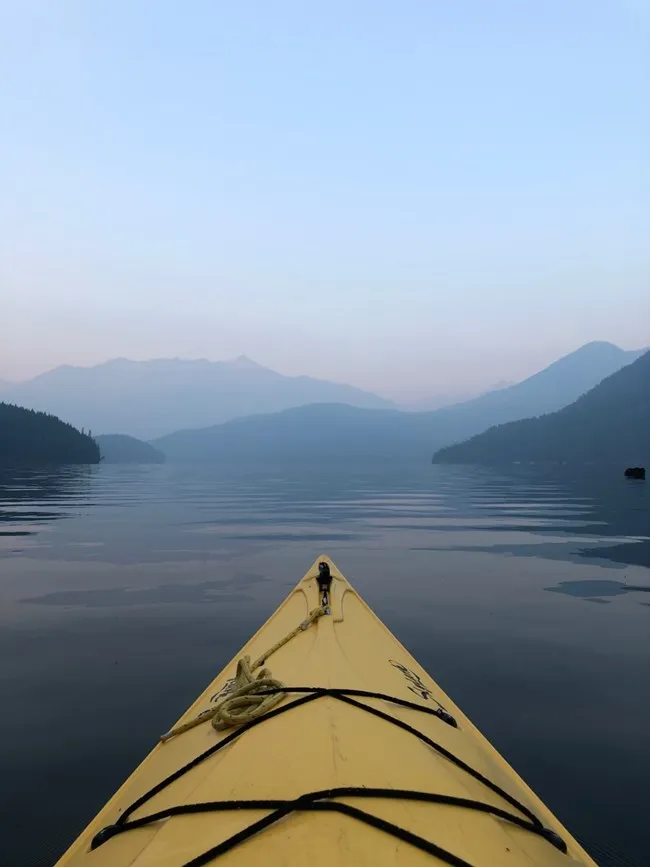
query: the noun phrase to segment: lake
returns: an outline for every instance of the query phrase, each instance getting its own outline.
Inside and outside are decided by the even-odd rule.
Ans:
[[[283,598],[320,553],[328,553],[383,620],[604,867],[641,867],[648,864],[650,782],[650,484],[590,473],[562,476],[529,468],[498,470],[432,466],[302,467],[235,470],[173,466],[119,467],[103,466],[0,472],[0,865],[4,867],[45,867],[52,863],[172,723]]]

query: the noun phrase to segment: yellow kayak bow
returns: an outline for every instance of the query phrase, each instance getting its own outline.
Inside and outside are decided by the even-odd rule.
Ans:
[[[57,863],[59,867],[194,867],[207,864],[330,867],[407,865],[469,867],[596,867],[593,860],[376,616],[326,556],[318,560],[283,603],[149,754]]]

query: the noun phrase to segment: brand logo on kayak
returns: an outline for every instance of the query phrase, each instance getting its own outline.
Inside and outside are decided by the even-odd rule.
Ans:
[[[430,700],[436,704],[442,711],[446,710],[442,704],[435,698],[430,690],[426,686],[418,674],[411,669],[392,659],[388,659],[389,663],[403,674],[408,683],[408,689],[420,697],[426,700]]]
[[[417,673],[395,660],[389,659],[389,663],[403,674],[409,684],[408,689],[423,699],[429,699],[434,700],[433,695],[423,682]]]

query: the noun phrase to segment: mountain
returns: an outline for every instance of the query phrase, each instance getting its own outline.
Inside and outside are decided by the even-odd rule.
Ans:
[[[441,449],[433,458],[436,463],[473,463],[550,462],[617,464],[622,467],[650,464],[650,351],[634,362],[608,377],[572,404],[554,413],[497,426],[462,443]]]
[[[71,425],[63,422],[55,416],[30,410],[7,403],[0,403],[0,465],[27,464],[83,464],[98,463],[100,458],[99,449],[91,437],[80,432]]]
[[[161,464],[165,462],[165,455],[148,443],[128,435],[115,434],[111,435],[100,435],[93,438],[99,447],[102,459],[106,463]]]
[[[637,359],[645,350],[626,351],[608,342],[591,342],[558,360],[539,372],[517,384],[488,392],[469,401],[439,410],[438,417],[440,424],[445,426],[452,437],[447,442],[464,439],[494,425],[553,412],[571,403],[606,377]]]
[[[401,401],[398,408],[414,412],[420,412],[431,411],[468,402],[478,397],[490,392],[506,388],[514,384],[509,381],[502,381],[485,390],[454,394],[450,392],[444,393],[434,394],[428,397],[410,401]]]
[[[465,439],[496,424],[557,409],[570,402],[610,373],[633,360],[639,353],[624,351],[610,344],[597,343],[587,345],[554,363],[541,372],[519,384],[487,393],[467,402],[429,412],[382,411],[344,407],[339,404],[321,404],[275,414],[260,414],[220,425],[197,429],[183,430],[154,441],[154,445],[164,451],[169,460],[189,461],[299,459],[333,460],[398,459],[429,460],[433,450]]]
[[[144,439],[151,439],[181,428],[205,426],[260,412],[273,412],[310,403],[333,402],[371,408],[391,408],[391,402],[357,388],[304,376],[288,377],[260,365],[243,356],[233,361],[217,362],[198,360],[167,359],[138,362],[125,359],[115,359],[93,367],[62,366],[22,383],[11,385],[4,394],[5,399],[36,409],[54,412],[74,424],[95,430],[107,431],[116,430]]]
[[[436,410],[473,399],[477,396],[477,392],[465,392],[467,393],[449,394],[434,394],[425,398],[414,400],[404,400],[399,402],[398,408],[405,411],[414,412],[427,412]]]
[[[169,461],[200,462],[266,462],[274,460],[295,462],[305,460],[334,461],[389,460],[401,455],[407,458],[426,460],[430,459],[432,429],[430,413],[413,413],[385,410],[361,409],[339,404],[317,404],[294,408],[273,414],[250,416],[207,428],[181,431],[152,441],[153,446],[164,451]]]

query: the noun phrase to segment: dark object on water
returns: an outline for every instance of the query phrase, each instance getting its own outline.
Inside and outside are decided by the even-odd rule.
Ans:
[[[630,467],[626,469],[624,474],[626,478],[645,480],[646,476],[646,471],[645,467]]]

